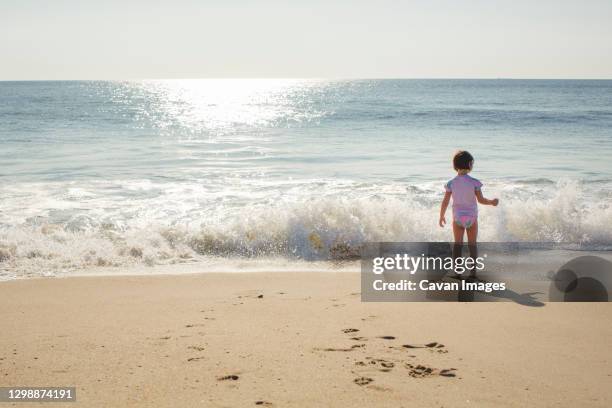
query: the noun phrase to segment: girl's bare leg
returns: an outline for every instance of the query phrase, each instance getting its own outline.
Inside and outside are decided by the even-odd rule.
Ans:
[[[454,221],[452,222],[453,228],[454,240],[455,244],[463,244],[463,238],[465,230],[465,229]],[[468,237],[469,239],[469,234]]]
[[[467,232],[468,244],[470,255],[471,258],[475,260],[478,256],[477,244],[478,224],[477,220],[465,231]],[[470,277],[476,277],[475,271],[475,267],[471,270]]]
[[[463,239],[465,228],[459,225],[453,220],[452,225],[453,225],[454,243],[453,247],[452,256],[454,260],[458,258],[462,257]],[[455,277],[460,277],[460,274],[455,273]]]
[[[472,245],[476,245],[478,232],[478,221],[476,220],[467,230],[467,232],[468,244]]]

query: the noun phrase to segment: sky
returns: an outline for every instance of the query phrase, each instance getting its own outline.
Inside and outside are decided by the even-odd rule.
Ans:
[[[328,78],[612,78],[612,0],[511,0],[348,1],[294,0],[275,1],[233,0],[118,1],[114,0],[0,0],[0,80],[203,78],[229,77]]]

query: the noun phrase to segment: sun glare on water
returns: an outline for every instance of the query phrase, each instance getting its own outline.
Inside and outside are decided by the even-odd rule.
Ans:
[[[314,87],[320,86],[321,81],[313,80],[281,79],[189,79],[187,80],[152,80],[139,82],[137,86],[150,95],[155,102],[152,110],[156,110],[160,128],[179,124],[183,129],[188,128],[192,133],[207,132],[224,133],[242,127],[265,127],[284,120],[299,121],[306,119],[303,106],[309,103],[308,92]],[[152,115],[153,111],[145,114]]]

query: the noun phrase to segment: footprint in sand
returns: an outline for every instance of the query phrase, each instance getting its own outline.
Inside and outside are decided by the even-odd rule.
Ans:
[[[199,351],[204,351],[205,349],[204,347],[200,346],[189,346],[188,349]]]
[[[436,343],[437,342],[434,342],[430,343],[422,345],[418,345],[408,344],[402,345],[402,347],[407,348],[413,349],[420,348],[429,348],[440,347],[444,347],[444,345]]]
[[[324,349],[316,348],[313,350],[317,351],[336,352],[349,352],[359,348],[365,347],[367,345],[363,344],[355,344],[357,345],[353,345],[349,348],[322,348]]]
[[[382,372],[389,372],[395,367],[395,363],[387,360],[368,357],[366,357],[367,362],[363,361],[355,361],[355,365],[362,367],[371,367],[376,369]]]
[[[426,346],[430,351],[440,353],[448,353],[448,350],[446,350],[444,345],[436,342],[432,342],[424,345]]]
[[[449,377],[454,377],[457,375],[453,372],[457,370],[453,368],[449,368],[451,369],[446,369],[440,370],[439,374],[440,376]]]
[[[205,357],[190,357],[192,358],[188,358],[187,361],[190,362],[197,361],[202,359]]]
[[[255,402],[255,405],[266,406],[270,406],[274,405],[272,403],[267,401],[260,400]]]
[[[405,367],[409,369],[409,374],[411,377],[420,378],[427,377],[433,375],[433,368],[428,367],[421,365],[419,365],[405,364]]]
[[[359,341],[365,341],[368,339],[366,338],[361,336],[357,336],[355,337],[351,337],[350,340]]]
[[[414,349],[420,349],[418,348],[428,349],[433,352],[442,353],[448,353],[448,350],[446,350],[444,345],[436,342],[432,342],[422,345],[418,345],[406,344],[402,345],[403,348]]]
[[[228,380],[235,381],[239,379],[239,376],[237,375],[228,375],[220,377],[219,378],[218,376],[217,381],[226,381]]]
[[[457,376],[454,368],[438,370],[433,368],[422,365],[416,365],[405,363],[405,367],[409,370],[409,376],[416,378],[422,378],[434,376],[453,377]]]
[[[369,384],[374,381],[372,378],[366,377],[359,377],[355,379],[354,378],[353,382],[358,385],[363,386]]]
[[[393,340],[397,338],[394,336],[379,336],[380,339],[389,340]]]
[[[360,329],[350,328],[346,328],[348,329],[343,329],[342,332],[345,333],[352,333],[360,331],[358,330]]]

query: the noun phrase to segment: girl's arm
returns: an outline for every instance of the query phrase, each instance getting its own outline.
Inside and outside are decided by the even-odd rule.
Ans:
[[[445,214],[450,201],[451,196],[451,192],[446,192],[441,204],[440,214],[439,223],[440,227],[443,227],[446,223]]]
[[[480,189],[475,191],[478,203],[485,205],[488,205],[497,206],[499,201],[497,198],[491,200],[484,197]]]

